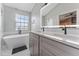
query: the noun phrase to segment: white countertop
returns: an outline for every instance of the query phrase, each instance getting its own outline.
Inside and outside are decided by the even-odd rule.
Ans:
[[[57,41],[65,44],[79,49],[79,37],[74,37],[70,35],[65,35],[52,33],[54,34],[50,35],[52,34],[47,34],[43,32],[30,32],[38,35],[39,35],[43,37],[44,37]]]

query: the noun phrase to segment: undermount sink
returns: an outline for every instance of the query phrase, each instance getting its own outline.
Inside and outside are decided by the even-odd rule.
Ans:
[[[57,32],[57,34],[53,32],[43,32],[43,34],[45,34],[53,36],[62,37],[63,38],[64,37],[65,39],[66,35],[62,34],[58,34]]]
[[[62,33],[58,34],[60,33],[48,32],[43,32],[43,34],[45,34],[53,36],[59,37],[63,38],[64,42],[66,40],[70,40],[75,42],[79,42],[79,37],[67,34],[68,35],[60,34]]]

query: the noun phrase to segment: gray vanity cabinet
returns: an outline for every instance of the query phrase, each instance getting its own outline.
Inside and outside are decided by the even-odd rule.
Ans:
[[[53,55],[58,56],[79,56],[79,49],[73,47],[59,42],[52,39],[47,38],[43,37],[40,38],[40,44],[41,42],[40,47],[40,55],[45,55],[43,56],[47,55],[50,56],[48,55],[53,56],[55,56]],[[46,51],[46,52],[45,53],[45,51]],[[46,53],[47,52],[49,53]]]
[[[38,56],[38,42],[39,36],[35,34],[31,33],[30,35],[29,42],[30,54],[33,56]]]
[[[30,40],[29,44],[30,42],[29,46],[30,44],[30,49],[31,55],[36,56],[79,56],[79,49],[67,44],[63,43],[65,41],[60,42],[56,41],[57,39],[55,41],[55,38],[51,38],[50,40],[50,38],[39,35],[32,33],[30,35]]]

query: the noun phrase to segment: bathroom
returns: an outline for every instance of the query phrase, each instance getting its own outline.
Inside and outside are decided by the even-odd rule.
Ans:
[[[23,3],[19,4],[21,3],[18,4],[16,3],[10,4],[12,3],[3,3],[2,6],[2,14],[1,12],[2,18],[2,25],[0,26],[4,27],[2,29],[2,33],[1,48],[1,55],[4,56],[8,55],[12,55],[12,49],[17,47],[26,46],[28,46],[25,48],[28,48],[28,49],[25,50],[25,51],[18,54],[13,54],[16,55],[24,55],[22,56],[27,55],[28,56],[30,52],[29,51],[29,34],[30,29],[28,28],[30,28],[29,24],[30,26],[29,22],[30,24],[30,12],[26,11],[25,12],[23,8],[23,10],[22,9],[20,6],[21,9],[13,8],[17,5],[19,5],[16,7],[20,7],[18,6],[21,5],[23,7],[23,6],[27,7],[24,5],[28,5],[26,4],[21,4]]]
[[[0,3],[0,19],[1,17],[0,24],[0,45],[1,43],[0,48],[1,46],[0,51],[0,55],[3,56],[79,56],[79,25],[79,3]]]

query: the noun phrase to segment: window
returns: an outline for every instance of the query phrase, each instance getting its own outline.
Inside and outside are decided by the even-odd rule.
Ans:
[[[29,17],[27,16],[16,14],[16,30],[28,30]]]

